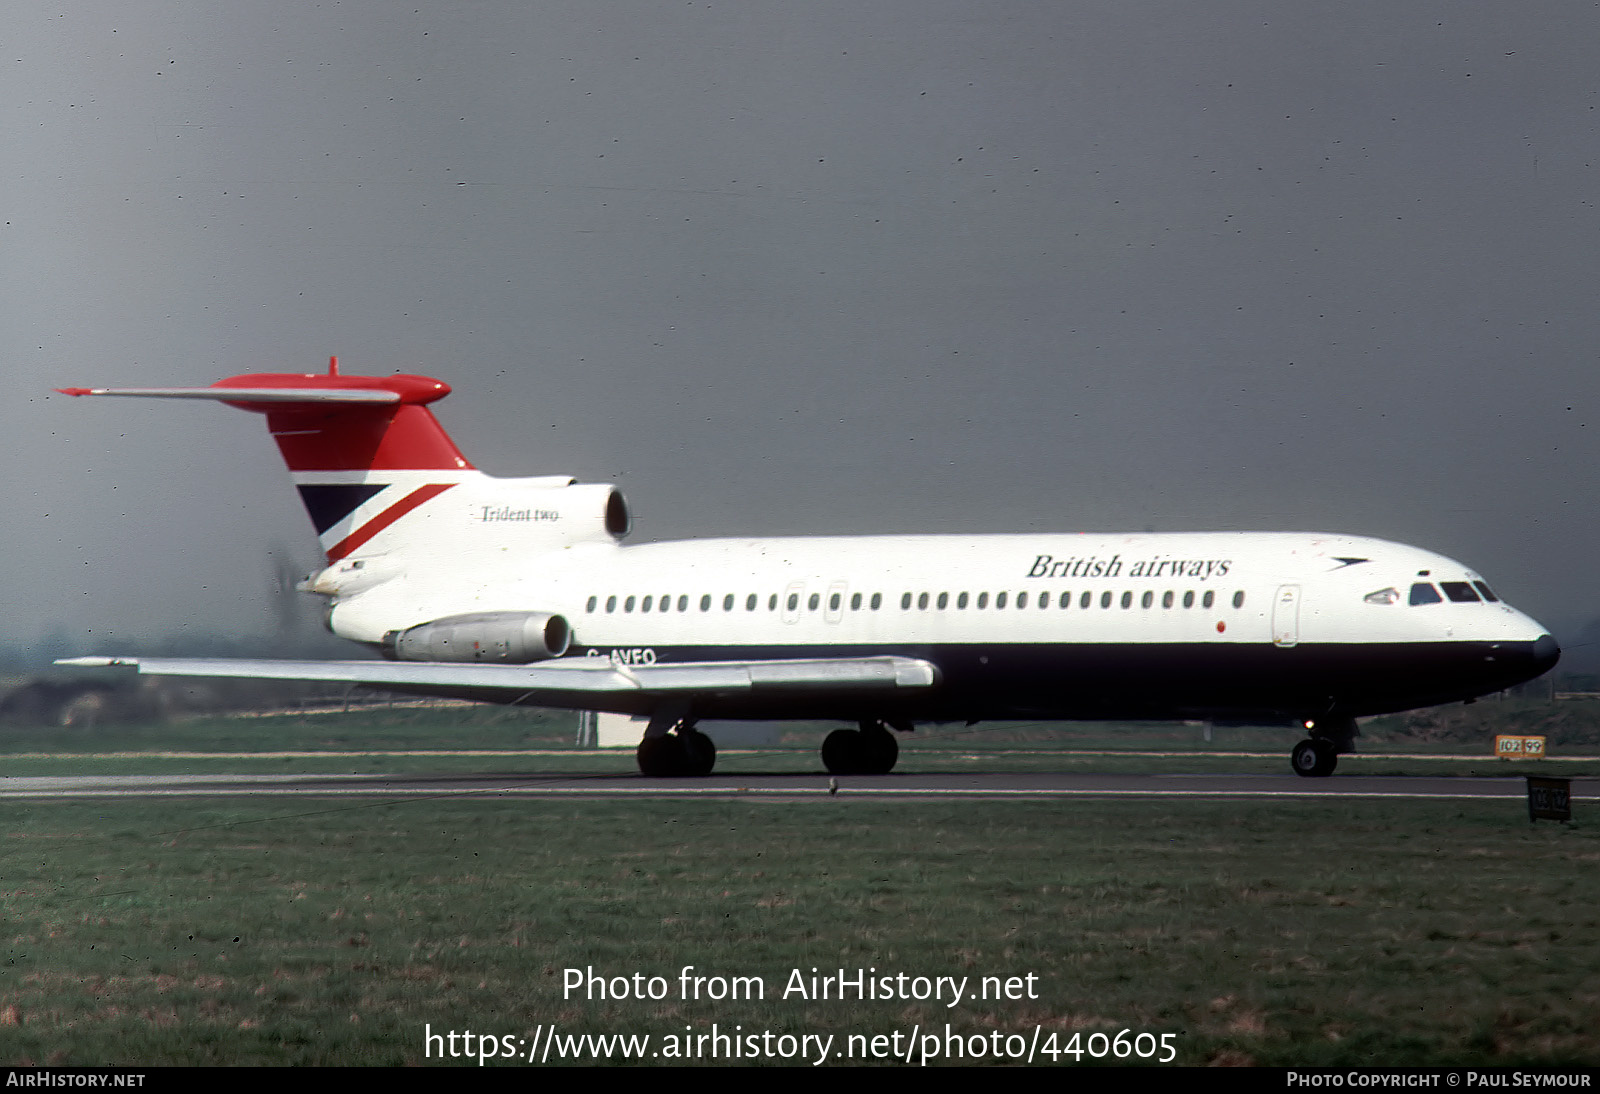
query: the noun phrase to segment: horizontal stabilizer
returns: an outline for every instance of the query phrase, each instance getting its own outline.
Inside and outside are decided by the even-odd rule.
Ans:
[[[387,550],[416,539],[425,517],[390,530],[399,520],[474,470],[427,407],[450,393],[449,386],[436,378],[398,373],[386,376],[342,375],[334,358],[327,373],[254,373],[229,377],[203,387],[62,387],[55,390],[70,396],[105,396],[212,402],[266,417],[266,425],[297,484],[329,560],[338,560],[389,529],[378,550]],[[397,485],[409,488],[374,504],[370,494],[347,506],[354,493],[345,489],[335,498],[331,487]],[[447,482],[429,481],[439,471],[450,474]]]
[[[250,388],[242,387],[222,388],[212,387],[190,388],[74,388],[56,388],[60,393],[75,396],[109,396],[198,399],[242,403],[271,403],[394,404],[402,400],[396,391],[353,388]]]

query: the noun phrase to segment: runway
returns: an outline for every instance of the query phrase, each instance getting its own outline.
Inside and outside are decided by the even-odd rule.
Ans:
[[[654,780],[635,775],[487,774],[294,774],[226,775],[206,774],[35,776],[0,778],[0,800],[169,797],[202,798],[285,796],[340,798],[490,797],[623,798],[723,798],[904,801],[1093,798],[1289,799],[1344,798],[1526,799],[1526,783],[1522,777],[1352,776],[1307,779],[1292,775],[977,774],[856,776],[831,779],[825,774],[712,776],[699,779]],[[1600,799],[1600,778],[1573,778],[1570,795],[1576,800]]]

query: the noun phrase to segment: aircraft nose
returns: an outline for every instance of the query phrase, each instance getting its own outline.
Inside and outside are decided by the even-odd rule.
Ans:
[[[1545,633],[1535,640],[1531,650],[1535,675],[1543,674],[1555,665],[1560,659],[1560,647],[1551,634]]]

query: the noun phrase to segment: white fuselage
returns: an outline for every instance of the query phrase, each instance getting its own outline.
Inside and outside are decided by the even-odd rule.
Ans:
[[[937,706],[950,717],[1134,715],[1298,716],[1333,709],[1365,713],[1481,694],[1534,674],[1510,651],[1531,647],[1546,633],[1538,623],[1487,594],[1480,576],[1444,556],[1371,538],[1290,533],[824,537],[684,541],[632,546],[590,541],[476,560],[470,568],[398,566],[385,578],[340,596],[329,617],[336,634],[374,644],[387,632],[446,616],[483,610],[558,612],[572,624],[572,656],[609,657],[622,663],[898,653],[938,663],[948,682]],[[1440,590],[1447,582],[1458,595],[1412,604],[1414,584]],[[384,559],[362,561],[377,578]]]

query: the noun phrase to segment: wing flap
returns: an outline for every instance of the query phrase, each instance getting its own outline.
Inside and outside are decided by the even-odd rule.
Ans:
[[[625,665],[602,658],[572,658],[527,665],[460,664],[424,662],[251,660],[241,659],[84,657],[60,660],[57,664],[76,667],[135,667],[143,675],[326,681],[396,688],[460,689],[474,693],[488,691],[561,697],[740,692],[756,690],[883,690],[930,687],[938,682],[937,668],[928,661],[884,655],[877,657],[759,661],[695,662]]]

